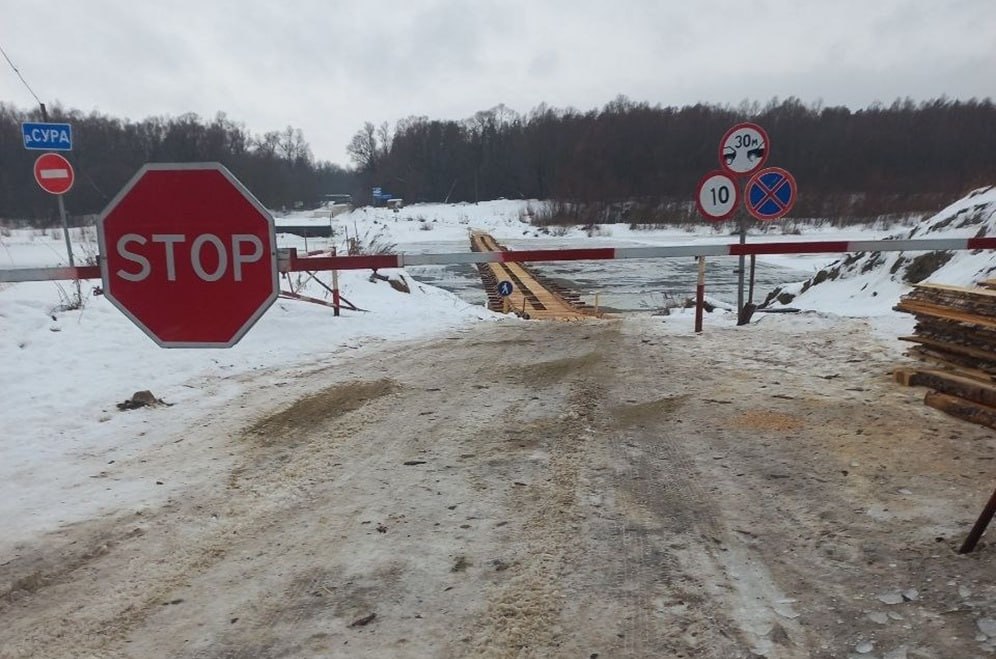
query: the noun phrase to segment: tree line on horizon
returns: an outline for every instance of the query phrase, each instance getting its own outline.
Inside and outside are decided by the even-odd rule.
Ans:
[[[394,129],[368,123],[355,134],[348,148],[363,186],[380,186],[409,201],[471,201],[504,197],[551,199],[564,208],[592,208],[607,221],[633,221],[626,213],[640,207],[649,220],[697,219],[691,203],[698,183],[707,172],[718,169],[719,140],[733,124],[750,120],[765,128],[771,143],[768,164],[783,167],[795,176],[800,192],[791,216],[844,219],[936,210],[974,187],[996,183],[996,107],[990,99],[961,101],[942,98],[916,103],[908,99],[858,110],[804,104],[794,97],[762,104],[746,101],[735,107],[700,104],[678,108],[635,102],[621,96],[601,108],[584,112],[541,105],[524,115],[500,105],[463,121],[444,121],[415,116],[398,121]]]
[[[73,188],[65,194],[66,211],[75,216],[99,213],[141,167],[150,162],[222,162],[267,207],[273,209],[291,208],[300,203],[316,203],[322,195],[352,189],[357,184],[353,170],[314,159],[301,131],[289,126],[284,130],[255,135],[221,112],[209,121],[191,113],[173,117],[150,117],[140,121],[123,120],[94,112],[89,114],[54,106],[48,110],[48,121],[72,124],[73,150],[64,154],[74,166],[76,178]],[[42,121],[41,109],[23,111],[0,101],[0,218],[50,225],[59,221],[51,195],[42,191],[33,179],[33,162],[42,151],[26,150],[23,146],[20,123]]]
[[[408,117],[393,125],[365,123],[346,147],[355,166],[347,168],[315,159],[301,131],[290,127],[256,136],[221,112],[208,121],[193,114],[133,121],[58,107],[49,110],[49,120],[73,124],[74,148],[69,156],[77,170],[77,182],[65,197],[71,215],[97,214],[144,163],[218,161],[227,166],[269,209],[317,206],[324,194],[351,193],[356,204],[372,203],[371,189],[378,186],[409,203],[474,201],[501,198],[546,199],[575,214],[567,220],[649,222],[698,220],[691,205],[699,179],[718,167],[719,139],[734,123],[753,120],[764,128],[771,139],[769,163],[792,171],[799,185],[798,201],[791,216],[841,220],[936,210],[975,187],[996,183],[996,107],[990,99],[961,101],[942,98],[917,103],[907,99],[857,110],[803,103],[794,98],[761,103],[746,101],[736,107],[702,104],[680,107],[653,106],[619,97],[600,108],[587,111],[551,108],[544,103],[523,115],[500,105],[461,121]],[[0,218],[47,224],[57,222],[54,203],[33,181],[32,164],[39,152],[22,148],[20,122],[41,120],[40,110],[23,111],[0,101]]]

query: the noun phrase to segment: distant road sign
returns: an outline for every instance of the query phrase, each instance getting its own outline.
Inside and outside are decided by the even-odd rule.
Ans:
[[[504,280],[498,283],[498,292],[502,297],[506,297],[510,295],[513,291],[513,283],[507,280]]]
[[[796,200],[797,185],[794,177],[786,170],[776,167],[770,167],[759,171],[749,180],[745,189],[746,204],[748,212],[758,220],[773,220],[781,218],[790,211]]]
[[[697,208],[702,215],[708,219],[717,221],[726,219],[735,213],[738,203],[738,193],[736,181],[727,174],[720,171],[714,171],[707,174],[699,183],[696,199]]]
[[[70,163],[61,155],[54,153],[46,153],[37,158],[34,165],[34,176],[36,181],[42,189],[51,194],[60,195],[68,191],[74,183],[74,171]]]
[[[29,123],[21,123],[24,148],[31,150],[58,151],[67,151],[72,150],[72,129],[69,123]]]
[[[731,174],[743,176],[751,173],[762,167],[768,159],[770,148],[769,138],[763,128],[753,123],[740,123],[729,129],[720,142],[719,161],[723,170]]]

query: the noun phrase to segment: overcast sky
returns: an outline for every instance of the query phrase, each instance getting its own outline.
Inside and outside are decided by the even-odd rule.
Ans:
[[[207,119],[222,111],[254,133],[300,127],[316,158],[348,165],[345,145],[365,121],[390,122],[412,115],[458,120],[501,103],[523,113],[542,103],[585,110],[602,106],[621,93],[635,100],[675,107],[700,102],[726,104],[795,96],[804,101],[857,108],[902,97],[996,98],[996,5],[993,0],[565,0],[340,0],[224,1],[0,0],[0,44],[43,102],[130,119],[194,112]],[[6,62],[0,61],[0,99],[25,110],[36,103]]]

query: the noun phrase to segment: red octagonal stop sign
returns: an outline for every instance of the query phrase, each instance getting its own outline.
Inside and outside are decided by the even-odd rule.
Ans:
[[[98,225],[104,294],[162,347],[232,347],[277,298],[279,292],[274,221],[268,212],[226,168],[217,163],[145,164],[103,212]]]

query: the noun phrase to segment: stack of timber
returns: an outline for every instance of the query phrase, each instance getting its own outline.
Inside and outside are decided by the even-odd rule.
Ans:
[[[909,386],[923,386],[932,389],[925,397],[925,404],[962,419],[996,429],[996,280],[987,280],[975,289],[933,284],[918,285],[900,300],[896,310],[913,314],[917,321],[913,335],[899,338],[914,344],[906,353],[929,365],[922,368],[899,368],[894,372],[897,382]]]

